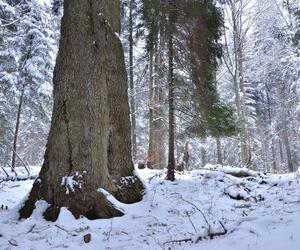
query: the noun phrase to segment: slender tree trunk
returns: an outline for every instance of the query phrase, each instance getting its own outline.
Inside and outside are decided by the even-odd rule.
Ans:
[[[231,8],[232,21],[233,31],[234,55],[234,74],[233,78],[235,94],[235,100],[237,108],[237,111],[240,123],[241,129],[240,135],[241,153],[241,161],[244,166],[250,163],[250,152],[248,134],[248,129],[246,124],[245,109],[245,99],[244,101],[245,95],[244,83],[243,50],[243,43],[242,38],[243,39],[242,35],[243,29],[239,26],[242,25],[240,18],[242,14],[237,10],[236,3],[230,2]]]
[[[270,137],[271,135],[270,141],[271,145],[272,163],[273,171],[277,172],[276,171],[277,169],[276,158],[274,142],[274,139],[272,133],[272,131],[270,131],[271,133]],[[266,91],[268,110],[268,121],[270,128],[272,125],[272,121],[271,104],[271,100],[269,94],[270,91],[268,86],[266,83],[266,87],[267,91]]]
[[[37,200],[44,200],[50,204],[44,213],[45,219],[53,221],[57,219],[61,207],[67,207],[77,219],[81,214],[89,219],[108,218],[124,214],[111,204],[101,190],[103,189],[109,192],[122,202],[131,203],[141,200],[143,186],[141,182],[134,174],[134,169],[131,156],[131,137],[130,116],[127,91],[127,78],[122,46],[115,32],[119,32],[120,27],[119,18],[119,1],[115,0],[100,1],[96,0],[64,0],[64,15],[62,19],[60,46],[54,74],[54,106],[50,131],[43,165],[39,177],[35,182],[28,199],[20,211],[20,218],[26,218],[31,215]]]
[[[283,151],[282,138],[281,137],[283,136],[281,136],[278,141],[280,154],[280,158],[281,166],[284,162],[284,155]]]
[[[282,134],[283,142],[285,146],[287,160],[288,168],[289,172],[293,172],[294,170],[293,162],[292,158],[292,154],[291,152],[289,139],[288,130],[287,108],[286,108],[287,106],[284,99],[283,101],[282,99],[283,106],[282,104],[283,111],[282,109],[283,130]]]
[[[207,155],[205,147],[201,146],[201,162],[203,166],[204,167],[207,163]],[[205,139],[203,139],[202,143],[204,144],[206,143]]]
[[[171,8],[173,7],[172,2],[173,1],[169,0],[169,14],[168,47],[168,55],[169,59],[168,66],[169,64],[168,83],[169,93],[168,97],[169,111],[169,135],[168,142],[169,146],[168,159],[167,174],[166,179],[170,181],[174,181],[175,179],[175,123],[175,119],[174,92],[174,62],[173,33],[172,28],[173,30],[173,16]]]
[[[293,164],[291,151],[290,146],[288,134],[286,128],[283,133],[283,139],[285,146],[287,158],[288,168],[290,172],[293,172],[294,171],[294,167]]]
[[[242,95],[241,97],[239,94],[240,110],[241,134],[241,139],[242,159],[242,163],[247,166],[250,162],[250,151],[249,136],[246,117],[246,113],[245,96],[246,94],[244,84],[244,79],[243,52],[243,48],[240,40],[237,52],[238,54],[238,70],[239,86],[238,88]]]
[[[154,119],[153,123],[154,129],[154,138],[155,162],[153,166],[156,169],[162,169],[166,167],[165,158],[165,149],[164,145],[165,133],[163,121],[164,111],[163,112],[164,98],[163,91],[161,85],[163,77],[163,68],[162,70],[163,62],[163,55],[162,51],[163,47],[163,39],[161,34],[155,50],[154,78],[154,100],[155,104],[154,113]]]
[[[160,84],[163,77],[162,67],[163,63],[162,52],[162,37],[161,37],[155,41],[153,46],[150,50],[149,57],[149,72],[150,76],[149,87],[149,138],[148,157],[147,164],[149,168],[157,169],[161,169],[165,167],[164,139],[163,114],[163,99],[164,101],[162,90]]]
[[[134,80],[133,69],[133,8],[134,0],[130,0],[130,4],[129,23],[129,39],[128,37],[129,43],[129,73],[130,93],[130,97],[131,117],[132,145],[132,153],[134,161],[136,160],[137,152],[137,144],[136,125],[136,121],[135,94]]]
[[[184,167],[186,170],[189,170],[189,158],[190,160],[189,147],[188,142],[186,142],[184,149],[183,157]]]
[[[154,73],[153,69],[154,63],[154,48],[153,46],[150,50],[149,55],[149,144],[148,151],[147,164],[148,168],[153,168],[156,162],[155,159],[155,147],[154,142],[155,144],[154,123],[154,115],[155,101],[154,97],[155,93],[154,88]]]
[[[222,149],[221,140],[218,136],[216,139],[217,151],[217,163],[221,165],[223,164],[222,157]]]
[[[23,85],[20,96],[18,108],[17,115],[15,130],[14,136],[13,147],[12,157],[12,161],[11,165],[14,170],[16,166],[16,159],[17,147],[18,137],[19,133],[20,119],[23,103],[24,94],[25,90],[25,86]]]
[[[159,106],[160,104],[159,113],[160,117],[158,123],[159,123],[158,128],[158,139],[159,143],[158,148],[158,158],[159,164],[158,168],[161,169],[162,169],[166,167],[166,156],[165,137],[166,137],[164,121],[163,122],[164,116],[164,111],[163,107],[165,99],[165,97],[163,93],[163,91],[160,87],[159,92]]]

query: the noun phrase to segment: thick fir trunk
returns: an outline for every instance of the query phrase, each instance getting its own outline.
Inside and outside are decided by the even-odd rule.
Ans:
[[[140,180],[135,176],[131,155],[131,146],[130,119],[127,90],[127,79],[122,47],[120,42],[115,32],[119,32],[119,1],[115,0],[98,1],[94,0],[64,0],[64,15],[62,21],[60,46],[54,74],[54,107],[51,127],[46,150],[44,163],[38,178],[35,182],[29,197],[20,211],[20,218],[26,218],[31,215],[37,200],[46,200],[50,205],[43,215],[48,220],[56,221],[61,207],[67,207],[77,219],[81,214],[89,219],[108,218],[124,214],[110,203],[101,192],[100,188],[112,193],[121,202],[131,203],[141,200],[143,186]]]
[[[134,0],[130,0],[130,4],[129,23],[129,73],[130,93],[130,99],[131,115],[131,119],[132,147],[132,151],[133,159],[136,160],[137,152],[137,144],[136,125],[136,121],[135,94],[134,82],[133,67],[133,15],[133,6]]]
[[[172,181],[176,180],[175,179],[175,124],[175,117],[174,110],[175,112],[174,99],[174,59],[173,36],[172,28],[173,22],[173,17],[171,8],[174,6],[172,6],[172,2],[173,1],[169,0],[169,18],[168,45],[168,55],[169,59],[168,66],[169,64],[168,83],[169,93],[168,97],[169,111],[169,133],[168,144],[169,146],[168,159],[167,174],[166,179]]]
[[[20,120],[23,104],[24,93],[25,91],[25,86],[22,87],[22,88],[20,97],[19,102],[17,114],[15,130],[14,137],[13,145],[12,160],[11,166],[14,170],[16,166],[17,148],[18,136],[19,134]]]

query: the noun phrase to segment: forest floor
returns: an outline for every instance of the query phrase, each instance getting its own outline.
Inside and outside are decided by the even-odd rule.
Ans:
[[[240,169],[225,167],[207,166],[208,170],[196,170],[176,175],[177,180],[173,183],[164,180],[165,172],[145,169],[138,171],[146,186],[146,193],[142,202],[131,205],[125,205],[118,202],[112,197],[107,197],[126,213],[123,217],[103,220],[90,221],[84,218],[75,220],[67,209],[62,209],[59,219],[54,223],[45,221],[41,216],[42,211],[48,205],[40,201],[31,218],[21,221],[17,220],[17,209],[31,188],[33,180],[21,181],[5,181],[0,183],[0,204],[4,205],[4,209],[0,209],[0,250],[21,249],[26,250],[39,249],[95,249],[99,250],[110,249],[117,250],[138,249],[190,249],[213,250],[300,250],[300,173],[284,175],[264,175],[249,171],[240,172]],[[91,240],[88,244],[83,241],[86,234],[91,234]],[[235,178],[232,174],[241,176]]]

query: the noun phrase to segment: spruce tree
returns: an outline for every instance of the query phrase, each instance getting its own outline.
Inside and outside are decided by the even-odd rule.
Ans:
[[[131,142],[129,112],[127,89],[127,78],[121,43],[116,33],[120,31],[119,6],[119,1],[75,0],[64,0],[64,14],[62,22],[60,46],[54,73],[54,107],[51,126],[44,162],[39,177],[35,182],[28,199],[20,211],[20,218],[26,218],[30,216],[37,200],[44,200],[51,205],[43,214],[47,220],[56,220],[62,207],[67,207],[77,219],[81,214],[89,219],[108,218],[124,214],[112,205],[106,198],[101,189],[105,189],[122,202],[131,203],[141,200],[143,186],[139,178],[135,176],[131,156]]]

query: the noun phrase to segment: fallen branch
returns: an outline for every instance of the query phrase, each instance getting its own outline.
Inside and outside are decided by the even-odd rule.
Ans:
[[[197,232],[197,230],[192,221],[188,212],[187,211],[185,212],[193,228],[195,232],[196,234]]]
[[[14,153],[15,153],[17,157],[21,162],[23,165],[28,175],[29,177],[30,175],[29,166],[27,166],[27,165],[23,160],[14,149],[12,149]]]
[[[10,245],[17,247],[18,245],[16,241],[12,239],[7,241],[10,243],[8,244],[12,244]]]
[[[36,225],[37,224],[34,224],[27,233],[27,234],[32,232]]]
[[[284,204],[291,204],[296,203],[300,203],[300,200],[296,200],[298,201],[285,202]]]
[[[163,172],[157,173],[153,176],[148,179],[149,181],[149,185],[152,180],[153,179],[158,177],[162,177],[160,176],[164,175],[165,172],[167,172],[165,170],[161,171]]]
[[[185,242],[183,243],[192,242],[193,244],[193,240],[190,238],[185,238],[187,239],[175,240],[168,241],[162,244],[164,245],[164,246],[171,243],[180,243]]]
[[[266,190],[268,190],[273,189],[271,188],[275,187],[279,185],[276,183],[274,184],[270,187]]]
[[[13,167],[9,164],[6,164],[11,168],[12,172],[14,172],[16,179],[18,177],[17,173]]]
[[[33,180],[37,178],[37,175],[33,175],[31,176],[26,177],[22,177],[16,176],[17,177],[11,176],[7,177],[2,179],[0,179],[1,182],[14,181],[22,181]]]
[[[197,244],[200,241],[207,239],[214,239],[216,237],[222,236],[227,234],[228,232],[228,231],[224,225],[220,220],[219,222],[220,224],[223,229],[223,231],[221,232],[216,232],[214,233],[210,231],[207,236],[200,236],[195,240],[194,240],[191,238],[187,238],[178,240],[174,240],[168,241],[163,244],[165,246],[166,244],[175,243],[180,243],[185,242],[185,243],[189,242]]]
[[[214,233],[210,232],[211,233],[207,236],[211,239],[214,239],[212,238],[225,235],[229,232],[228,231],[224,225],[221,221],[218,221],[220,224],[223,230],[223,232],[218,232]]]
[[[8,179],[9,177],[9,175],[6,170],[2,167],[1,168],[6,175]]]
[[[111,220],[110,229],[107,236],[107,241],[109,241],[112,231],[113,219],[113,217]]]
[[[185,202],[191,205],[199,212],[200,212],[200,213],[204,219],[207,225],[209,225],[208,221],[206,217],[202,211],[193,203],[184,199],[183,197],[182,199],[182,195],[180,198]]]
[[[207,231],[207,236],[200,236],[195,240],[191,239],[193,238],[188,238],[177,240],[168,241],[163,244],[165,245],[171,243],[177,243],[188,242],[197,243],[202,240],[209,239],[215,239],[213,238],[220,236],[225,235],[229,232],[221,221],[218,221],[221,226],[223,230],[224,231],[218,232],[212,232],[211,226],[208,221],[205,215],[200,208],[199,208],[193,203],[187,200],[185,200],[179,193],[181,200],[193,206],[202,216],[207,226],[208,227],[202,227],[205,228]],[[188,212],[186,212],[187,215],[195,231],[197,232],[197,231],[189,216]]]
[[[72,233],[67,230],[64,228],[56,224],[55,225],[56,227],[65,232],[72,236],[77,236],[77,234]]]

